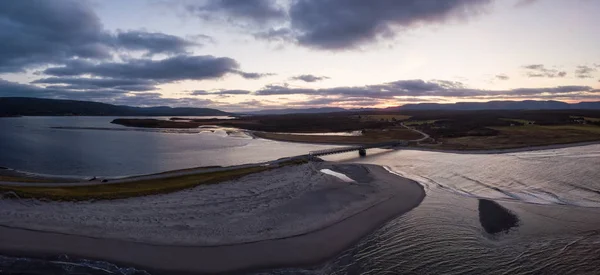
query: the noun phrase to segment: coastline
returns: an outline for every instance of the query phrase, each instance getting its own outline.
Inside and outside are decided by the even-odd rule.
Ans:
[[[0,253],[11,256],[41,257],[66,254],[72,257],[107,261],[146,270],[150,272],[164,274],[186,274],[234,272],[293,266],[311,266],[319,264],[340,253],[389,220],[405,213],[418,206],[425,196],[424,188],[416,182],[390,173],[382,167],[373,165],[362,165],[343,170],[360,183],[361,173],[359,167],[366,168],[375,181],[388,181],[393,191],[386,198],[340,220],[308,232],[286,237],[222,245],[183,245],[157,244],[92,236],[84,236],[15,227],[0,226]]]

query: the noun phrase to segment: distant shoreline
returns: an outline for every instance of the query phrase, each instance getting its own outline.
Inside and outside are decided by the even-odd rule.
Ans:
[[[591,145],[600,144],[600,141],[588,141],[584,142],[562,143],[543,145],[525,146],[499,149],[463,149],[439,148],[426,147],[428,146],[411,145],[407,147],[397,147],[401,150],[409,150],[433,152],[463,154],[496,154],[509,153],[533,151],[567,148]],[[339,143],[329,142],[307,141],[293,141],[282,138],[268,138],[263,135],[257,135],[256,133],[252,133],[253,137],[269,140],[284,142],[307,144],[339,146],[360,145],[357,143]],[[320,136],[313,136],[317,138]]]
[[[424,188],[416,182],[390,173],[382,167],[373,165],[356,165],[350,173],[359,178],[366,172],[375,182],[384,181],[390,189],[386,199],[334,223],[304,234],[276,239],[271,239],[253,242],[226,245],[206,246],[162,245],[120,240],[65,234],[5,226],[0,226],[0,253],[11,256],[40,257],[66,254],[71,257],[101,260],[163,274],[185,274],[251,271],[260,269],[296,266],[312,266],[323,263],[349,247],[388,221],[409,211],[420,204],[425,196]],[[357,184],[371,184],[367,182]]]

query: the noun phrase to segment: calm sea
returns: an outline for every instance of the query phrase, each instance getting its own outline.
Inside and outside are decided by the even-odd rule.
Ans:
[[[185,168],[220,165],[225,166],[261,162],[292,156],[306,154],[311,150],[327,148],[332,146],[287,143],[258,139],[253,139],[239,131],[230,131],[229,135],[225,129],[156,129],[130,128],[110,123],[115,117],[20,117],[18,118],[0,118],[0,166],[23,171],[54,175],[93,176],[106,176],[110,177],[153,173]]]

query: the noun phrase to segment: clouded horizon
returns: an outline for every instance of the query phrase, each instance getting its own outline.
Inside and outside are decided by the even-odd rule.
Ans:
[[[388,107],[410,103],[537,99],[573,102],[600,101],[600,41],[596,30],[600,23],[600,2],[588,0],[425,0],[392,1],[388,0],[205,0],[136,0],[128,1],[22,0],[0,1],[0,97],[16,96],[84,100],[136,106],[186,106],[215,108],[231,111],[284,108],[328,107]]]

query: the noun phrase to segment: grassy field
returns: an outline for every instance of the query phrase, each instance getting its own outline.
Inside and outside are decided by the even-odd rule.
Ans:
[[[361,122],[374,121],[402,121],[406,120],[410,118],[411,117],[406,115],[388,114],[383,114],[379,115],[375,114],[370,114],[372,115],[359,115],[356,117],[360,117]]]
[[[520,123],[526,125],[534,124],[536,122],[531,120],[517,119],[513,119],[503,118],[499,118],[502,120],[506,121],[510,121]]]
[[[0,186],[0,193],[9,192],[13,192],[22,198],[31,198],[70,201],[94,200],[117,199],[167,193],[190,188],[204,184],[212,184],[224,181],[236,179],[247,175],[277,168],[277,166],[270,167],[258,166],[243,168],[231,170],[205,173],[159,179],[143,180],[132,182],[83,186],[49,187],[23,186]],[[291,162],[284,165],[290,165],[295,164]]]
[[[442,144],[429,146],[441,149],[470,150],[520,148],[524,147],[575,143],[579,142],[600,141],[600,127],[591,125],[570,125],[546,126],[528,125],[530,126],[508,127],[491,127],[500,132],[497,136],[468,136],[452,138],[442,138],[438,140]]]
[[[349,145],[377,143],[384,142],[402,140],[414,140],[422,137],[421,135],[413,131],[404,128],[394,127],[394,128],[378,130],[366,130],[364,134],[360,136],[336,136],[314,135],[300,135],[286,134],[262,132],[256,132],[255,135],[262,138],[283,141],[295,142],[312,143],[337,144],[345,144]]]
[[[408,121],[404,122],[404,125],[409,126],[413,126],[427,124],[434,123],[440,120],[416,120],[414,121]]]

